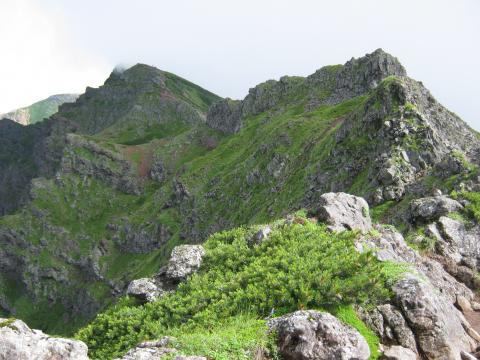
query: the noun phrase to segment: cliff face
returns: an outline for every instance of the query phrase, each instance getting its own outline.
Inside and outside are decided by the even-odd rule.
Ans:
[[[62,155],[62,149],[66,142],[65,133],[76,131],[76,127],[69,122],[62,119],[50,120],[30,126],[25,127],[11,120],[3,119],[0,124],[0,216],[15,211],[19,206],[28,202],[32,179],[39,177],[53,177]]]
[[[203,242],[212,233],[242,225],[264,223],[301,208],[314,212],[323,192],[342,191],[364,196],[383,220],[395,224],[402,223],[405,234],[415,229],[407,210],[411,199],[430,196],[435,189],[449,194],[454,189],[475,189],[480,145],[477,134],[460,119],[441,106],[421,84],[407,77],[405,70],[396,58],[378,49],[373,53],[338,66],[323,67],[307,78],[287,77],[258,85],[241,101],[222,99],[176,76],[145,65],[137,65],[123,72],[113,72],[101,88],[89,89],[72,104],[64,104],[52,118],[37,125],[24,127],[5,120],[0,123],[6,130],[0,132],[5,139],[0,159],[1,178],[0,209],[9,216],[0,217],[0,289],[0,305],[5,312],[33,321],[32,327],[68,332],[87,320],[123,293],[130,280],[151,275],[164,263],[171,249],[178,244]],[[50,313],[49,318],[36,317],[37,313]]]

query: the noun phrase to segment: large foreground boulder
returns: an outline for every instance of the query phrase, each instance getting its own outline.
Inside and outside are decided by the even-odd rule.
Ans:
[[[298,311],[269,321],[269,327],[278,333],[278,346],[279,352],[284,360],[328,360],[332,359],[345,360],[365,360],[369,358],[370,352],[367,342],[354,328],[344,324],[330,314],[311,310],[306,311]]]
[[[319,200],[318,219],[327,224],[329,229],[333,231],[354,230],[359,230],[363,232],[368,232],[372,227],[371,220],[369,214],[369,208],[368,204],[363,198],[340,192],[338,193],[326,193],[322,195]]]
[[[22,320],[9,320],[0,318],[0,360],[88,360],[87,354],[88,350],[86,345],[80,341],[68,339],[51,337],[38,330],[31,330]]]
[[[393,286],[394,297],[391,304],[385,304],[378,306],[367,314],[360,312],[360,316],[379,336],[382,343],[390,346],[399,345],[423,356],[426,359],[437,359],[460,360],[462,353],[468,353],[474,350],[478,341],[476,332],[455,305],[461,303],[465,306],[469,305],[474,296],[471,290],[447,273],[441,264],[433,259],[422,256],[407,245],[402,235],[389,228],[377,227],[378,235],[374,236],[367,235],[362,243],[357,244],[358,250],[374,249],[375,256],[381,261],[388,261],[402,263],[409,268]]]
[[[468,325],[462,315],[454,306],[443,297],[438,294],[436,289],[428,282],[412,275],[408,275],[394,285],[393,289],[395,296],[395,300],[416,336],[418,346],[425,358],[430,359],[460,360],[462,351],[469,352],[473,350],[476,346],[475,340],[467,334],[465,329]]]

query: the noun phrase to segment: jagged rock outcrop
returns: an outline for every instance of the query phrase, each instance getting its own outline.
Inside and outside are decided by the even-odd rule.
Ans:
[[[435,237],[437,241],[435,245],[436,251],[441,255],[453,261],[458,264],[463,265],[475,270],[479,269],[480,249],[478,243],[480,236],[480,229],[478,225],[467,230],[465,226],[462,222],[443,216],[438,219],[437,224],[431,224],[429,228],[431,235]]]
[[[243,126],[243,122],[241,110],[241,102],[227,98],[228,99],[221,100],[212,105],[209,109],[207,117],[207,123],[211,128],[216,129],[225,133],[229,134],[238,132]]]
[[[222,100],[214,104],[209,110],[207,117],[207,124],[213,128],[229,134],[238,132],[244,125],[244,120],[251,115],[256,115],[273,108],[285,101],[299,100],[301,95],[310,99],[309,105],[310,109],[325,104],[337,104],[348,99],[364,94],[374,88],[385,78],[389,76],[406,76],[406,71],[396,58],[379,49],[374,52],[358,59],[352,59],[343,66],[329,66],[322,68],[306,78],[284,76],[277,81],[270,80],[250,89],[248,94],[243,101],[236,101],[229,99]]]
[[[335,136],[336,143],[330,151],[329,161],[319,165],[317,173],[311,176],[311,190],[306,199],[305,204],[315,204],[320,194],[330,191],[339,191],[350,188],[361,189],[360,193],[372,204],[378,204],[390,200],[399,201],[408,194],[413,194],[415,198],[431,195],[423,187],[426,174],[439,175],[438,165],[450,158],[461,159],[462,166],[450,167],[449,175],[464,173],[466,163],[476,161],[480,145],[479,137],[467,124],[439,104],[422,84],[407,77],[395,76],[384,80],[371,94],[368,101],[357,111],[350,114],[342,120],[341,125]]]
[[[316,99],[310,99],[318,105],[323,104],[336,104],[351,98],[364,94],[378,86],[382,80],[389,76],[407,76],[406,70],[396,58],[380,49],[357,59],[353,58],[342,66],[337,68],[328,67],[322,68],[307,78],[307,82],[310,88],[327,87],[329,91],[321,97]]]
[[[31,330],[22,320],[10,320],[0,318],[0,359],[3,360],[63,360],[88,360],[87,351],[87,347],[82,341],[51,337],[38,330]]]
[[[326,193],[321,196],[318,203],[319,207],[317,213],[319,221],[325,222],[331,231],[354,230],[359,230],[363,232],[368,232],[371,228],[371,220],[369,214],[369,207],[367,202],[362,198],[341,192],[339,193]]]
[[[278,350],[283,359],[288,360],[323,360],[333,359],[350,360],[365,360],[369,358],[370,352],[367,342],[356,330],[349,326],[342,323],[333,316],[329,314],[311,310],[299,311],[269,321],[269,327],[277,333],[278,339]]]

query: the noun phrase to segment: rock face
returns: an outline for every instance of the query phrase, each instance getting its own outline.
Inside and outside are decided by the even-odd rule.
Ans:
[[[415,360],[417,359],[417,355],[411,350],[410,349],[399,346],[392,346],[384,351],[382,359],[387,360]]]
[[[480,229],[478,225],[467,230],[464,224],[459,221],[443,216],[441,216],[435,226],[437,230],[435,233],[437,237],[436,250],[443,256],[455,262],[455,263],[464,265],[471,269],[475,270],[479,270],[480,248],[478,239],[480,238]]]
[[[455,306],[459,298],[468,303],[473,297],[472,291],[447,273],[441,264],[431,259],[422,257],[407,245],[401,235],[391,230],[378,227],[381,235],[358,244],[362,252],[365,247],[375,249],[375,254],[380,261],[391,261],[409,264],[413,270],[408,273],[393,286],[394,298],[391,304],[380,305],[372,312],[362,315],[367,324],[378,333],[383,343],[389,345],[399,345],[421,354],[428,359],[447,359],[458,360],[462,351],[469,353],[475,348],[476,344],[475,334],[472,328]]]
[[[241,102],[233,100],[227,98],[218,102],[217,102],[210,107],[207,117],[207,123],[211,128],[216,129],[225,133],[229,134],[238,132],[243,126],[243,121],[241,111]]]
[[[435,219],[450,212],[457,211],[462,209],[462,205],[456,201],[446,196],[435,196],[437,197],[432,197],[416,199],[411,202],[410,207],[410,212],[411,216],[414,221],[426,221]]]
[[[66,133],[76,131],[76,126],[63,119],[56,121],[49,120],[30,126],[23,126],[10,120],[5,119],[0,121],[0,216],[11,213],[30,200],[31,181],[38,177],[52,177],[60,164],[61,158],[61,152],[66,143]]]
[[[456,308],[450,303],[435,294],[436,290],[432,285],[412,276],[400,280],[394,287],[395,299],[413,331],[416,335],[417,340],[417,344],[422,353],[429,359],[460,359],[461,350],[469,352],[475,348],[475,342],[465,331],[463,322],[466,322]]]
[[[278,346],[279,352],[283,359],[288,360],[323,360],[334,359],[345,360],[350,359],[365,360],[369,358],[370,352],[368,345],[364,338],[354,329],[342,323],[333,316],[327,313],[323,313],[316,311],[311,310],[307,311],[299,311],[271,320],[269,323],[270,328],[276,331],[278,335]]]
[[[93,141],[89,141],[80,136],[72,134],[67,134],[67,146],[60,166],[62,173],[74,172],[84,176],[89,176],[97,179],[125,193],[137,195],[141,193],[139,181],[136,172],[131,163],[118,153],[104,148],[98,145]],[[84,155],[80,157],[79,153]]]
[[[334,231],[351,230],[359,230],[363,232],[368,232],[371,228],[371,220],[369,214],[369,207],[367,202],[362,198],[344,193],[326,193],[321,196],[319,200],[318,219],[328,224],[329,229]]]
[[[333,72],[333,77],[331,67],[322,68],[307,78],[309,84],[318,86],[327,83],[331,84],[332,93],[324,99],[318,99],[316,103],[323,103],[334,104],[365,93],[374,88],[385,78],[389,76],[406,76],[407,74],[405,69],[398,60],[398,59],[378,48],[377,50],[358,59],[353,58],[342,67],[340,67],[338,72]]]
[[[9,320],[0,318],[0,360],[88,360],[87,351],[87,347],[83,342],[74,340],[51,337],[38,330],[31,330],[22,320]]]

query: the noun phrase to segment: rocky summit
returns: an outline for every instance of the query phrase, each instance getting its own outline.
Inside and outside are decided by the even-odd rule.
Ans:
[[[480,279],[480,134],[439,103],[422,83],[410,78],[398,59],[380,49],[340,65],[324,66],[308,77],[284,77],[254,86],[243,100],[224,99],[171,73],[141,63],[124,70],[115,69],[100,88],[89,88],[73,102],[63,104],[46,120],[25,126],[9,119],[0,120],[0,359],[285,359],[419,359],[466,360],[480,357]]]

